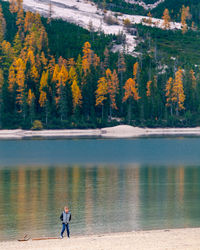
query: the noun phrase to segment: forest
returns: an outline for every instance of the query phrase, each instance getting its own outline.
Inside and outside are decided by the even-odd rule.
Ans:
[[[5,129],[21,128],[25,129],[58,128],[92,128],[125,124],[144,127],[170,127],[177,126],[181,127],[196,126],[200,124],[200,79],[198,51],[194,47],[199,40],[199,32],[187,17],[190,9],[184,8],[185,17],[183,19],[182,30],[176,31],[134,25],[138,32],[138,39],[141,40],[137,47],[138,57],[135,58],[122,52],[118,53],[111,53],[113,43],[123,44],[123,35],[104,35],[102,31],[97,32],[85,30],[79,27],[60,20],[42,17],[38,14],[23,10],[22,0],[14,0],[9,3],[1,2],[0,13],[0,128]],[[163,17],[166,27],[169,23],[169,12],[164,12]]]

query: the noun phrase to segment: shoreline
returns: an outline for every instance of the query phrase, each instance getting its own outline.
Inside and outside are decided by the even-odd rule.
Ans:
[[[120,139],[127,138],[133,138],[153,136],[200,136],[200,127],[188,128],[145,128],[135,127],[127,125],[119,125],[119,126],[103,128],[99,129],[70,129],[40,130],[36,131],[30,130],[14,129],[16,130],[0,130],[0,139],[10,139],[43,138],[83,138],[122,138]]]
[[[72,236],[70,239],[66,238],[62,239],[44,240],[34,241],[30,240],[25,242],[11,241],[4,241],[0,242],[0,249],[4,250],[11,249],[41,249],[45,250],[58,249],[63,249],[78,250],[101,250],[99,249],[108,250],[112,249],[119,250],[126,250],[136,249],[138,250],[143,249],[154,250],[158,249],[162,250],[167,249],[173,250],[182,249],[199,249],[200,243],[200,228],[184,228],[182,229],[166,229],[160,230],[138,231],[130,232],[114,233],[98,235],[82,236]]]

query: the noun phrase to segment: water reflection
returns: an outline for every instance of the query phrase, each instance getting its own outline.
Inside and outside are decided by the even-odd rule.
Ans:
[[[200,226],[199,218],[200,204],[200,170],[198,167],[180,166],[175,167],[130,165],[128,166],[85,166],[76,165],[72,166],[57,166],[41,167],[37,166],[29,167],[24,166],[7,168],[0,168],[0,240],[14,239],[26,233],[36,236],[49,235],[55,236],[59,233],[60,229],[59,215],[64,205],[69,203],[72,213],[72,224],[71,226],[72,234],[88,234],[121,231],[127,231],[143,229]]]

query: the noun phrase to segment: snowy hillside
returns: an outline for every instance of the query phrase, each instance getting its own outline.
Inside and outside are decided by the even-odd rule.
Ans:
[[[125,52],[134,55],[134,51],[137,44],[136,38],[135,34],[130,34],[123,24],[124,19],[128,19],[134,24],[143,23],[141,24],[155,26],[162,28],[163,21],[159,19],[152,18],[152,24],[148,24],[144,22],[144,19],[148,20],[149,17],[134,15],[128,15],[124,14],[116,13],[109,11],[105,14],[108,16],[111,16],[117,20],[117,24],[113,25],[107,24],[104,20],[104,14],[102,10],[98,9],[94,3],[88,1],[80,0],[54,0],[56,1],[51,1],[53,14],[52,15],[53,18],[61,18],[89,30],[89,24],[93,23],[92,24],[94,31],[102,30],[106,34],[117,34],[121,32],[125,33],[126,39],[126,43]],[[32,10],[40,12],[42,14],[47,16],[49,11],[49,0],[24,0],[24,8],[28,10]],[[178,23],[171,23],[171,29],[180,29],[181,25]],[[117,45],[114,49],[115,51],[123,48]]]

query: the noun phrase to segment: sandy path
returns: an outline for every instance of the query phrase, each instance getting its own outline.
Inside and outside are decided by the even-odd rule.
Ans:
[[[16,249],[31,249],[54,250],[56,249],[81,250],[133,250],[131,249],[140,250],[142,249],[155,250],[159,249],[162,250],[168,249],[169,250],[177,249],[175,250],[183,249],[187,250],[194,249],[200,249],[200,228],[189,228],[185,229],[158,230],[148,231],[142,231],[127,233],[120,233],[104,235],[95,236],[91,236],[73,237],[69,239],[66,238],[59,240],[31,241],[25,242],[19,242],[15,241],[9,242],[0,242],[0,249],[4,250],[9,249],[9,250]]]

